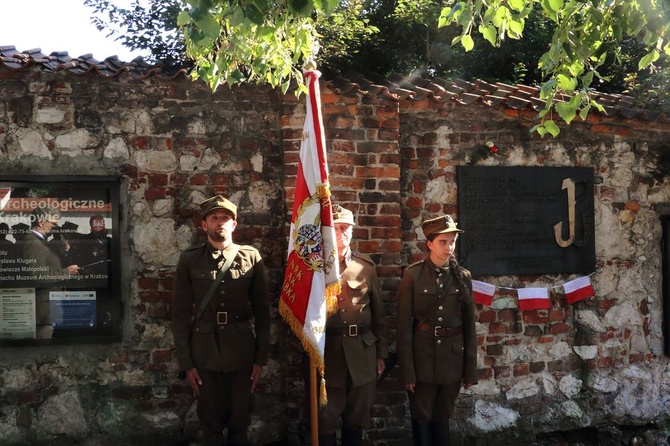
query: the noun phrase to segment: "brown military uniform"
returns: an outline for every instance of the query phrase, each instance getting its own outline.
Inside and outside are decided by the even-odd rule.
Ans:
[[[377,358],[388,358],[388,324],[385,315],[379,282],[377,277],[374,262],[365,254],[354,254],[346,257],[340,266],[342,291],[338,297],[338,312],[329,317],[326,323],[325,374],[328,403],[319,415],[319,434],[331,434],[338,429],[341,416],[344,427],[357,428],[370,428],[370,410],[376,394]]]
[[[410,406],[413,417],[420,421],[445,421],[451,416],[462,382],[477,383],[477,356],[474,303],[472,299],[464,305],[459,299],[459,285],[448,268],[438,268],[429,258],[411,265],[405,270],[400,286],[398,298],[397,347],[402,384],[416,383],[415,393],[410,394]],[[461,268],[465,284],[471,293],[471,276],[468,270]],[[439,291],[446,287],[446,294],[436,306]]]
[[[213,295],[201,317],[192,327],[192,317],[216,276],[220,266],[226,257],[231,255],[232,244],[226,248],[218,258],[214,258],[215,250],[210,243],[185,250],[181,255],[177,266],[174,284],[172,322],[177,359],[181,370],[187,370],[196,367],[203,381],[198,404],[198,413],[205,437],[219,438],[225,425],[229,431],[245,432],[250,423],[251,398],[250,377],[253,364],[266,365],[269,349],[270,321],[268,280],[264,264],[258,251],[250,246],[241,246],[231,266]],[[223,406],[220,400],[222,393],[225,400]]]

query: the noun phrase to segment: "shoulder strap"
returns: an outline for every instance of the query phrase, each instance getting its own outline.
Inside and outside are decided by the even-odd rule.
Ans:
[[[239,250],[240,246],[235,244],[234,245],[231,254],[226,260],[219,271],[214,281],[210,286],[205,295],[198,308],[195,318],[195,320],[199,320],[208,304],[214,292],[223,278],[224,275],[230,267]]]

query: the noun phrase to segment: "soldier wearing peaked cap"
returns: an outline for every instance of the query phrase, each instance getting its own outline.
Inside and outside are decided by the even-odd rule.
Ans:
[[[341,292],[338,297],[338,311],[326,320],[325,377],[328,402],[319,414],[319,446],[336,446],[336,431],[341,428],[341,445],[357,446],[362,444],[362,429],[371,427],[370,412],[376,393],[376,379],[383,373],[388,352],[388,325],[385,315],[380,286],[376,273],[375,264],[369,256],[352,252],[350,248],[354,224],[354,217],[351,211],[335,204],[333,214],[341,277]]]
[[[203,219],[200,225],[208,237],[205,244],[189,248],[181,254],[176,271],[173,295],[172,326],[178,363],[198,399],[197,412],[203,434],[203,446],[221,446],[224,441],[223,430],[227,429],[227,445],[249,445],[247,431],[251,421],[250,415],[253,403],[253,395],[269,353],[270,312],[268,278],[263,261],[258,251],[250,246],[234,244],[232,236],[237,224],[237,206],[223,196],[217,195],[200,203]]]
[[[429,254],[426,258],[409,266],[404,272],[398,292],[397,341],[398,361],[403,385],[408,392],[414,442],[415,446],[449,446],[449,420],[453,412],[456,399],[462,387],[468,388],[477,383],[477,361],[474,305],[470,272],[459,266],[454,254],[458,234],[463,232],[449,215],[423,221],[422,226]]]

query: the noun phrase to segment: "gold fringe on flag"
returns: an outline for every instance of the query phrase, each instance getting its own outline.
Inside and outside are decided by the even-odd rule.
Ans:
[[[321,406],[325,406],[327,402],[327,395],[325,387],[325,365],[324,360],[317,347],[306,338],[303,333],[303,327],[296,318],[290,307],[281,300],[279,301],[279,310],[280,314],[289,325],[293,332],[297,336],[312,362],[314,363],[321,378],[321,386],[319,400]]]
[[[319,403],[321,407],[326,406],[327,402],[327,395],[326,386],[325,373],[322,369],[318,372],[320,373],[321,381],[319,392]]]

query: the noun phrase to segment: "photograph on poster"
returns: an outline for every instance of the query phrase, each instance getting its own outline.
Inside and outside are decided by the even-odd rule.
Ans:
[[[2,302],[0,313],[0,343],[4,339],[50,339],[109,333],[114,309],[112,287],[114,272],[113,264],[116,256],[114,238],[118,209],[117,183],[90,181],[84,184],[71,181],[33,181],[0,179],[0,295]]]

